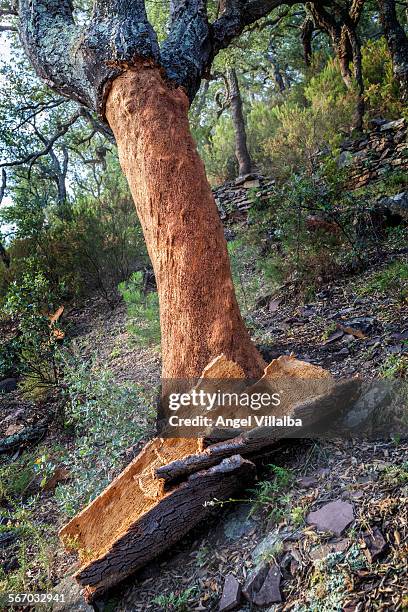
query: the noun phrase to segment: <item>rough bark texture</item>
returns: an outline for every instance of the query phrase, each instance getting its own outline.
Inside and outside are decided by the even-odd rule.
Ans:
[[[84,29],[79,28],[74,20],[71,0],[20,0],[19,5],[20,27],[20,36],[25,49],[38,75],[44,79],[49,86],[66,96],[79,102],[103,114],[103,107],[110,82],[121,72],[123,63],[132,61],[135,55],[157,60],[159,52],[156,35],[148,21],[143,0],[97,0],[94,5],[92,17]]]
[[[307,15],[302,25],[301,32],[301,38],[302,42],[304,59],[307,66],[311,66],[311,60],[313,51],[312,46],[312,40],[314,29],[314,22],[312,18],[308,15]]]
[[[0,440],[0,454],[9,452],[27,444],[36,442],[46,435],[48,424],[46,423],[41,423],[27,428],[22,431],[4,438]]]
[[[235,297],[224,235],[212,192],[206,178],[203,164],[198,155],[188,124],[188,98],[180,88],[172,88],[163,78],[157,68],[141,64],[137,70],[128,71],[114,81],[107,103],[107,118],[117,141],[121,166],[128,180],[136,205],[154,270],[158,288],[162,335],[163,379],[184,379],[198,376],[209,361],[221,353],[239,363],[249,378],[261,374],[264,363],[251,341],[243,323]]]
[[[222,4],[221,16],[211,25],[211,31],[213,50],[213,57],[222,49],[226,48],[234,38],[240,35],[245,27],[267,15],[274,9],[283,4],[291,6],[296,4],[296,0],[287,0],[284,2],[277,0],[225,0]]]
[[[208,501],[227,498],[238,488],[254,477],[254,465],[243,459],[241,453],[250,456],[276,445],[278,436],[268,428],[259,428],[228,441],[209,446],[205,451],[203,438],[157,438],[148,443],[141,452],[117,478],[90,504],[61,530],[60,536],[66,548],[77,551],[82,564],[75,577],[85,589],[85,596],[91,600],[132,573],[176,542],[203,518],[208,511]],[[357,380],[338,383],[322,368],[285,356],[273,361],[265,370],[264,375],[252,388],[258,394],[260,386],[281,384],[284,376],[289,381],[296,379],[310,381],[311,386],[302,387],[306,392],[293,391],[285,408],[285,414],[304,419],[307,426],[331,418],[345,406],[354,403],[361,385]],[[220,378],[243,376],[242,368],[220,355],[202,373],[201,384],[210,388],[214,383],[213,376]],[[309,392],[317,386],[320,390],[326,388],[328,392],[319,396]],[[290,390],[297,385],[288,385]]]
[[[9,268],[10,266],[10,257],[2,243],[0,243],[0,258],[6,267]]]
[[[90,601],[140,568],[175,543],[206,516],[212,507],[207,504],[215,498],[221,500],[229,498],[236,489],[253,479],[255,475],[255,469],[253,464],[236,455],[226,459],[208,470],[195,473],[179,486],[155,500],[151,500],[141,512],[130,511],[130,519],[126,528],[113,539],[110,546],[104,548],[105,543],[103,529],[108,514],[122,513],[123,498],[129,499],[129,478],[124,478],[122,474],[96,501],[104,504],[102,513],[93,503],[81,516],[77,517],[62,530],[60,534],[67,546],[73,546],[83,552],[86,561],[74,577],[83,586],[86,599]],[[90,551],[86,546],[91,532],[93,537],[92,546],[99,544],[97,556],[89,560]],[[134,506],[138,506],[139,499],[134,499]],[[79,520],[82,527],[76,526]],[[141,462],[138,457],[134,463]],[[102,528],[98,533],[98,524]]]
[[[202,520],[212,510],[209,504],[213,499],[222,500],[228,499],[238,488],[243,487],[255,478],[255,465],[235,454],[210,469],[193,474],[186,482],[168,494],[159,505],[155,507],[117,541],[107,555],[92,563],[88,568],[84,568],[76,574],[76,578],[81,585],[85,586],[85,596],[89,602],[110,587],[127,577],[176,542]],[[142,532],[144,537],[139,537]]]
[[[176,85],[183,86],[191,102],[199,88],[202,76],[208,71],[215,56],[221,49],[227,47],[233,38],[239,35],[246,26],[268,14],[271,10],[285,3],[280,0],[226,0],[222,14],[213,24],[209,23],[206,0],[172,0],[171,5],[171,18],[168,37],[159,47],[156,34],[147,18],[144,0],[96,0],[90,21],[83,27],[75,23],[72,0],[19,0],[20,36],[24,47],[37,74],[60,93],[104,115],[105,103],[111,82],[120,74],[141,59],[148,59],[163,68],[168,78]]]
[[[401,25],[398,20],[396,11],[395,0],[378,0],[381,22],[387,42],[392,58],[394,75],[401,88],[404,98],[408,99],[408,39],[403,27]]]
[[[272,37],[268,46],[268,58],[272,66],[274,75],[274,79],[278,88],[281,94],[286,88],[285,82],[282,76],[281,69],[276,54]]]
[[[237,76],[235,69],[228,69],[227,76],[230,102],[235,136],[235,154],[238,162],[239,176],[243,176],[249,174],[252,168],[251,160],[247,145],[247,139],[242,99]]]

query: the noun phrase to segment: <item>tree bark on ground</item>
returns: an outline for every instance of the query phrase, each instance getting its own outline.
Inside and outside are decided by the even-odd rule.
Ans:
[[[154,558],[166,548],[174,544],[205,517],[209,514],[212,508],[211,501],[215,499],[220,501],[228,499],[237,489],[250,483],[255,475],[255,465],[236,454],[207,469],[193,474],[187,480],[167,494],[158,505],[153,506],[135,525],[131,525],[112,546],[112,547],[92,563],[80,569],[74,578],[85,587],[84,594],[87,601],[91,602],[108,589],[136,571]]]
[[[229,93],[229,97],[235,136],[235,154],[238,164],[239,176],[244,176],[251,173],[252,167],[252,163],[247,144],[247,137],[243,107],[242,97],[237,76],[236,70],[232,68],[227,71],[227,78]]]
[[[408,38],[403,27],[399,23],[396,10],[396,4],[395,0],[378,0],[380,19],[389,50],[392,57],[394,77],[401,89],[404,99],[408,99]]]

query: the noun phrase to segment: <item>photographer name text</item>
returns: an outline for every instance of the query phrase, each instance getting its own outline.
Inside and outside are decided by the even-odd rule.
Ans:
[[[265,416],[251,415],[241,418],[236,418],[226,417],[221,415],[214,419],[208,416],[198,416],[186,418],[173,415],[168,418],[169,426],[176,427],[227,427],[237,429],[251,427],[271,427],[275,428],[284,427],[302,427],[302,419],[290,417],[286,415],[281,417],[271,416]]]

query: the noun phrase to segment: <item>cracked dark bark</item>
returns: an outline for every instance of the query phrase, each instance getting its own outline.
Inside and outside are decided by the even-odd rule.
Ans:
[[[176,542],[188,531],[196,525],[212,510],[208,503],[215,499],[220,500],[228,499],[235,490],[254,479],[255,473],[255,466],[237,454],[206,470],[191,475],[186,481],[169,493],[155,506],[128,528],[106,553],[95,560],[83,566],[75,575],[76,580],[85,588],[84,593],[87,600],[92,601],[108,589],[136,571]]]
[[[408,38],[404,29],[399,22],[396,11],[396,4],[395,0],[378,0],[381,23],[390,53],[392,57],[394,76],[400,87],[405,100],[408,100]]]

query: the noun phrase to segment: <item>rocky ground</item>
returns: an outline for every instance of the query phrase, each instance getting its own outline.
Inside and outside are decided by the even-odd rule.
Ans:
[[[408,354],[408,302],[397,295],[387,295],[371,292],[365,295],[364,291],[371,279],[392,262],[396,260],[396,256],[391,254],[378,263],[369,267],[357,277],[345,278],[327,285],[316,294],[316,298],[313,302],[300,304],[287,287],[273,295],[258,309],[257,318],[267,336],[273,338],[273,344],[262,346],[265,355],[269,360],[283,354],[293,353],[297,357],[321,366],[331,371],[337,377],[358,375],[368,378],[378,375],[391,356],[399,357],[405,364]],[[398,256],[398,261],[407,261],[406,256]]]
[[[257,610],[256,604],[275,612],[286,610],[322,611],[343,610],[406,610],[408,581],[406,570],[408,534],[408,495],[407,444],[345,442],[317,443],[311,441],[291,444],[266,460],[285,468],[289,475],[289,482],[283,485],[265,464],[255,490],[241,492],[236,495],[243,500],[216,508],[210,524],[190,535],[175,550],[147,568],[122,591],[111,596],[120,612],[131,610]],[[264,483],[276,483],[273,488]]]
[[[148,567],[112,597],[117,610],[243,610],[257,609],[257,604],[272,611],[295,610],[310,611],[404,610],[408,608],[406,563],[408,559],[408,445],[401,442],[354,441],[293,441],[265,459],[260,469],[258,482],[253,490],[238,492],[236,501],[215,506],[211,523],[187,537],[176,549]],[[407,365],[408,311],[406,300],[375,294],[365,295],[361,289],[394,259],[393,255],[374,265],[358,276],[334,282],[318,292],[313,302],[300,304],[287,287],[262,302],[256,314],[267,338],[273,337],[273,344],[260,345],[267,360],[289,353],[326,368],[338,377],[359,375],[366,378],[383,375],[395,364],[405,373]],[[285,470],[287,478],[279,476],[279,466]]]

